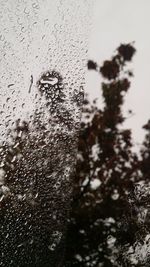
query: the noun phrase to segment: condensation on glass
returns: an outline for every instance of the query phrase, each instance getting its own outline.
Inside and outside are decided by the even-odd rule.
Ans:
[[[80,120],[81,105],[83,96],[83,79],[86,63],[86,57],[91,11],[95,0],[82,0],[78,1],[70,0],[0,0],[0,7],[0,266],[12,266],[16,267],[27,266],[61,266],[63,257],[64,239],[72,189],[71,188],[76,152],[76,144]]]

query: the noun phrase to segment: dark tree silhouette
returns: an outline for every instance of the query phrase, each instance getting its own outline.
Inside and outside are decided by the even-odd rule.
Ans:
[[[143,174],[144,178],[145,181],[146,179],[149,183],[150,175],[150,120],[142,127],[146,130],[146,134],[145,139],[143,143],[143,148],[141,150],[142,161],[141,162],[141,170]]]
[[[91,105],[86,97],[83,110],[84,119],[81,125],[81,131],[79,139],[74,192],[74,197],[72,203],[72,209],[67,238],[66,266],[85,267],[85,266],[96,267],[103,266],[107,267],[112,266],[131,266],[126,264],[122,251],[125,247],[133,244],[136,239],[136,232],[138,228],[131,215],[130,198],[135,188],[135,184],[142,179],[139,173],[141,166],[139,158],[132,150],[132,143],[131,130],[119,126],[123,124],[125,119],[122,113],[122,108],[125,96],[130,87],[130,77],[133,75],[131,71],[127,69],[127,63],[131,61],[136,51],[132,44],[121,44],[117,50],[115,55],[109,60],[104,61],[103,65],[100,67],[94,62],[88,60],[88,69],[98,70],[104,79],[101,86],[102,94],[104,102],[104,108],[100,109],[95,102]],[[144,168],[145,160],[142,164],[144,173]]]

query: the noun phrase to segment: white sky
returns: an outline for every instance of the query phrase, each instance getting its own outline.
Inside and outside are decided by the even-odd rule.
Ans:
[[[150,101],[150,35],[149,31],[150,23],[150,0],[128,0],[124,1],[118,0],[96,0],[96,4],[94,9],[93,28],[92,32],[88,58],[94,60],[101,65],[103,61],[110,58],[120,43],[128,43],[134,41],[137,52],[133,59],[133,64],[130,64],[130,69],[133,69],[134,74],[134,78],[132,78],[132,84],[128,94],[126,97],[124,108],[125,116],[127,110],[132,109],[134,115],[126,121],[125,126],[133,129],[133,137],[136,143],[140,143],[142,142],[145,131],[141,129],[141,126],[146,123],[149,118],[150,120],[150,109],[149,105]],[[100,75],[93,71],[89,71],[87,75],[86,90],[90,95],[91,98],[99,97],[101,93],[100,88],[100,84],[101,80]],[[99,105],[102,105],[101,101]]]

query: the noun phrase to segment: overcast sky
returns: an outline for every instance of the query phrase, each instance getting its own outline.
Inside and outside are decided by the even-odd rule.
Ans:
[[[133,63],[129,66],[134,72],[134,78],[132,78],[132,85],[126,98],[124,109],[125,115],[127,114],[127,110],[132,109],[135,115],[127,120],[125,126],[133,129],[133,137],[136,143],[141,143],[145,132],[141,128],[143,124],[145,124],[150,117],[150,44],[150,35],[149,31],[150,19],[150,0],[128,0],[124,1],[118,0],[96,0],[96,4],[94,9],[93,28],[91,35],[91,38],[88,58],[96,61],[101,65],[103,61],[110,58],[120,43],[128,43],[134,41],[137,52],[133,59]],[[87,73],[86,82],[86,90],[90,95],[91,98],[100,97],[100,84],[101,78],[95,71],[91,71]]]

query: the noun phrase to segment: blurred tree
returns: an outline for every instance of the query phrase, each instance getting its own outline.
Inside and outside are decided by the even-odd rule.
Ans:
[[[150,233],[149,228],[150,230],[150,191],[150,167],[149,169],[150,163],[150,120],[143,127],[146,131],[146,133],[142,147],[140,153],[140,158],[138,166],[137,171],[138,182],[134,184],[127,199],[127,206],[128,210],[126,210],[125,219],[126,219],[122,225],[122,230],[121,234],[122,240],[122,246],[120,256],[120,262],[123,264],[120,266],[129,266],[146,267],[150,266]],[[130,237],[129,239],[126,237]]]
[[[141,170],[143,174],[144,178],[144,180],[145,180],[149,181],[150,177],[150,120],[142,127],[146,130],[146,134],[145,139],[143,143],[143,148],[141,150],[142,161],[141,162]]]
[[[137,155],[133,152],[132,147],[131,130],[121,127],[125,119],[122,113],[122,106],[124,102],[124,97],[130,87],[130,82],[129,78],[133,75],[131,71],[127,69],[127,64],[132,58],[136,51],[132,44],[121,44],[117,50],[115,55],[110,60],[106,60],[100,68],[94,61],[88,61],[88,69],[98,71],[104,79],[101,86],[104,103],[103,109],[98,108],[95,100],[92,106],[86,98],[84,101],[83,115],[84,119],[81,124],[81,131],[79,139],[78,152],[75,181],[74,194],[72,205],[71,219],[70,219],[67,237],[66,262],[66,266],[83,267],[89,266],[96,267],[122,266],[119,260],[120,247],[128,243],[132,244],[135,240],[136,223],[129,231],[129,224],[126,225],[125,220],[131,216],[129,209],[128,196],[131,192],[135,183],[139,181],[138,171],[140,167],[140,162]]]
[[[13,267],[31,267],[62,266],[64,251],[64,237],[66,230],[66,226],[72,191],[72,182],[70,178],[70,174],[74,168],[77,142],[76,133],[77,127],[73,111],[71,112],[65,99],[63,80],[60,74],[55,71],[43,73],[37,84],[38,94],[38,106],[26,121],[19,119],[13,124],[14,128],[6,127],[6,138],[0,146],[0,266]],[[76,105],[74,94],[70,96]],[[80,100],[78,96],[78,105]]]

